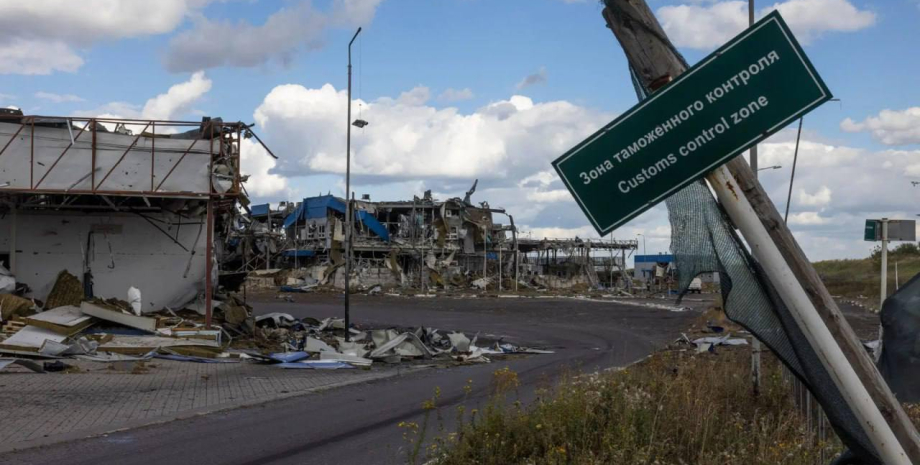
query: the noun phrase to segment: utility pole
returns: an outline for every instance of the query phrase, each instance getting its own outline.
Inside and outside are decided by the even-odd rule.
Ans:
[[[350,159],[351,111],[352,66],[351,61],[351,47],[361,30],[360,26],[348,45],[348,59],[347,124],[346,161],[346,187],[345,198],[346,202],[345,235],[345,280],[344,285],[345,293],[344,300],[345,338],[346,342],[350,341],[350,277],[352,254],[352,235],[353,225],[352,196],[350,188]]]
[[[882,307],[887,297],[887,280],[888,258],[888,230],[889,218],[881,218],[881,225],[882,234],[881,247],[881,278],[879,312],[881,312]]]
[[[761,359],[762,345],[760,340],[755,336],[752,337],[751,368],[753,391],[755,395],[759,395],[761,384],[761,376],[762,368]],[[750,148],[750,169],[752,170],[755,180],[758,178],[758,155],[757,146],[755,145]],[[748,5],[748,12],[749,26],[753,25],[754,21],[754,0],[749,0]]]
[[[794,318],[804,337],[815,351],[850,410],[867,435],[882,462],[888,464],[920,463],[920,436],[845,319],[812,265],[807,259],[744,158],[736,158],[708,174],[707,179],[733,224],[739,229],[768,279]],[[622,46],[638,82],[653,92],[683,73],[686,67],[652,12],[644,0],[607,0],[603,14],[612,31]]]

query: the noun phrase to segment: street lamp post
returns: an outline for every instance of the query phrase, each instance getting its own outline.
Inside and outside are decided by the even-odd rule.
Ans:
[[[352,239],[353,219],[352,204],[350,186],[350,145],[351,127],[352,123],[351,118],[351,97],[352,77],[351,48],[353,43],[362,29],[359,27],[348,45],[348,79],[347,130],[346,153],[346,189],[345,198],[346,202],[345,235],[345,280],[344,284],[345,292],[344,302],[345,336],[345,341],[350,341],[350,277],[352,254]]]
[[[771,166],[760,168],[756,171],[759,171],[780,169],[783,167],[780,165],[772,165],[774,166]]]
[[[642,235],[643,243],[643,256],[647,258],[646,240],[644,234],[638,233],[637,232],[637,237]],[[643,270],[643,276],[645,276],[645,270]],[[649,279],[646,279],[646,284],[648,280]]]

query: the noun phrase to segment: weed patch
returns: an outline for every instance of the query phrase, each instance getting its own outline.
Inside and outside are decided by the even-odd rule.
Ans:
[[[450,464],[572,463],[579,464],[816,464],[822,450],[825,457],[832,457],[842,448],[837,440],[821,444],[794,407],[789,384],[783,380],[780,363],[770,356],[765,357],[763,385],[759,396],[752,395],[749,372],[750,350],[721,350],[717,355],[678,351],[661,352],[641,363],[621,371],[567,377],[551,390],[542,393],[537,401],[525,408],[506,397],[517,387],[509,370],[495,373],[496,396],[480,411],[473,411],[455,432],[437,440],[439,452],[428,457],[435,463]]]

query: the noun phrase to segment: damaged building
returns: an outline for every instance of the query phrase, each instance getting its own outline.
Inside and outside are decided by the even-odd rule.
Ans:
[[[253,135],[247,125],[208,118],[195,122],[30,116],[16,110],[7,110],[0,117],[0,260],[15,283],[17,294],[44,301],[64,272],[79,279],[85,297],[124,298],[130,288],[140,289],[143,312],[190,307],[204,313],[209,308],[211,292],[218,284],[218,267],[226,234],[237,227],[240,203],[246,203],[240,172],[240,141]]]
[[[430,191],[412,200],[374,202],[367,196],[354,201],[352,282],[360,288],[396,288],[439,289],[462,288],[516,290],[521,286],[560,289],[583,287],[628,287],[623,271],[626,253],[637,249],[637,241],[548,240],[519,239],[512,215],[500,208],[493,208],[486,202],[473,203],[471,198],[477,188],[475,183],[465,196],[441,201],[433,198]],[[299,203],[283,202],[274,210],[268,204],[252,206],[251,232],[240,237],[238,243],[249,241],[259,244],[255,249],[236,251],[241,255],[261,255],[239,262],[243,269],[254,269],[264,263],[267,268],[285,268],[303,271],[295,278],[303,281],[303,287],[322,285],[344,287],[346,200],[329,194],[304,199]]]

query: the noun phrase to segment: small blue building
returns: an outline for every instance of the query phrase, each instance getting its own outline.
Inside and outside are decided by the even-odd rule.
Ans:
[[[673,267],[674,257],[670,254],[659,254],[655,255],[636,255],[634,258],[634,279],[646,281],[655,277],[657,267],[660,267],[667,269]]]

